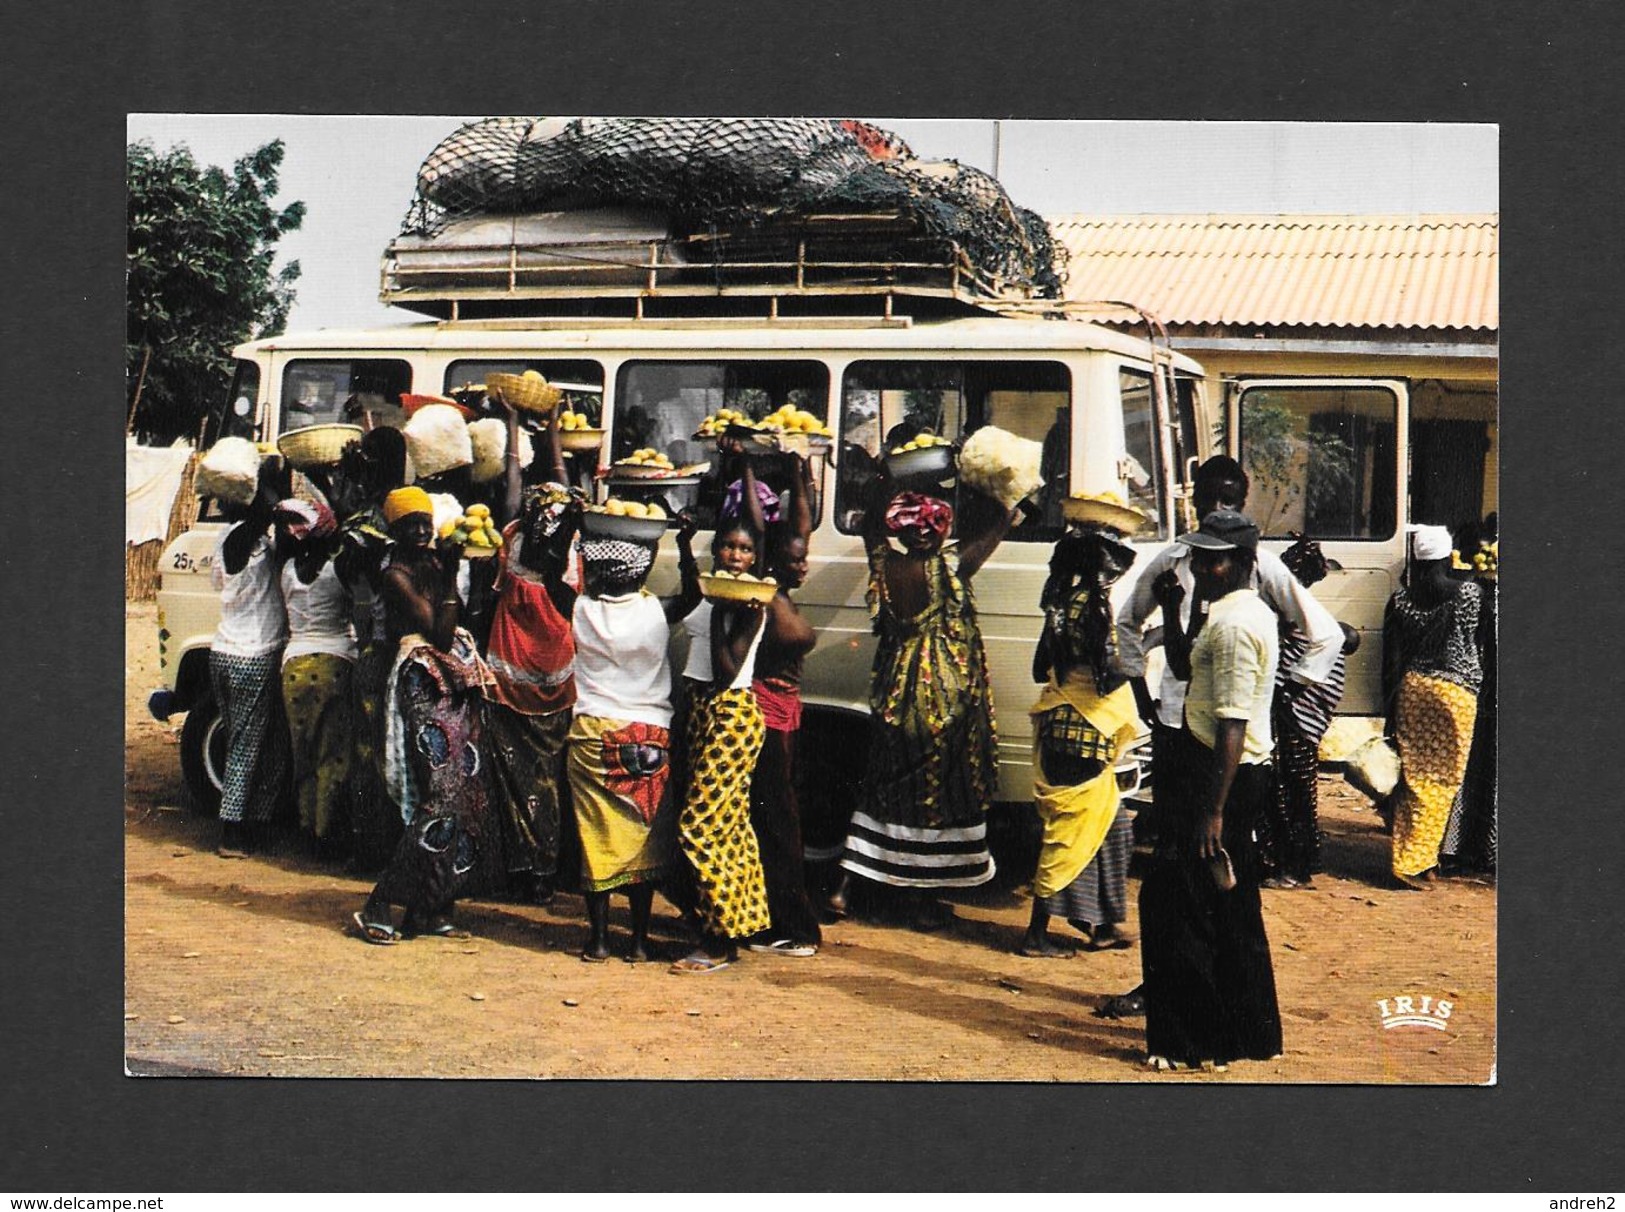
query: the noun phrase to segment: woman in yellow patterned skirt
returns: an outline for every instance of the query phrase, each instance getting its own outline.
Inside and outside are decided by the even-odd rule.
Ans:
[[[1451,808],[1465,775],[1481,683],[1481,590],[1475,583],[1454,580],[1449,574],[1452,540],[1447,527],[1414,526],[1408,584],[1390,598],[1384,624],[1384,688],[1388,728],[1399,749],[1403,776],[1393,798],[1392,874],[1398,887],[1420,891],[1437,863]]]
[[[770,918],[759,848],[750,820],[751,779],[765,736],[764,720],[751,683],[766,614],[760,604],[715,603],[710,620],[711,692],[694,696],[691,707],[688,788],[679,823],[680,845],[694,872],[701,932],[700,946],[672,966],[674,974],[697,974],[718,971],[738,958],[738,940],[769,929]],[[754,479],[746,463],[741,496],[746,516],[720,520],[713,549],[715,568],[734,573],[759,573],[763,551],[759,536],[760,501],[756,498]]]

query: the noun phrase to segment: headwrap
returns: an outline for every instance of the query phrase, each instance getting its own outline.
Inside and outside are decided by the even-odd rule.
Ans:
[[[383,508],[386,521],[389,525],[393,525],[402,518],[420,513],[433,518],[434,512],[433,504],[427,492],[416,486],[395,489],[385,497]]]
[[[581,552],[589,577],[601,582],[605,589],[613,593],[626,592],[638,586],[653,564],[654,547],[616,539],[582,539]]]
[[[273,512],[286,518],[285,527],[289,536],[297,541],[326,539],[338,530],[337,518],[326,504],[311,502],[296,498],[288,498],[278,503]]]
[[[743,480],[736,480],[728,486],[718,513],[718,525],[741,517],[743,513]],[[764,523],[774,523],[780,519],[779,495],[761,481],[756,480],[756,494],[761,506]]]
[[[1134,562],[1136,552],[1116,539],[1116,530],[1086,522],[1079,530],[1066,534],[1057,544],[1050,563],[1050,574],[1040,598],[1058,666],[1088,665],[1100,694],[1108,694],[1125,680],[1115,667],[1115,630],[1108,590]],[[1082,613],[1081,652],[1074,649],[1067,617],[1071,598],[1081,587],[1087,594]]]
[[[954,515],[952,507],[940,499],[916,492],[904,492],[895,497],[887,508],[884,519],[887,530],[894,533],[910,529],[921,530],[940,539],[946,537],[952,527]]]
[[[554,482],[548,482],[527,491],[523,510],[524,516],[528,519],[540,516],[541,538],[549,538],[558,531],[566,515],[566,508],[573,499],[582,495],[579,489],[572,489]]]
[[[1408,524],[1407,529],[1411,534],[1411,548],[1414,558],[1425,561],[1449,558],[1453,547],[1452,534],[1446,526]]]

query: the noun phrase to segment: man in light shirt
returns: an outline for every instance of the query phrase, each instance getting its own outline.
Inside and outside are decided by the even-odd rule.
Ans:
[[[1167,600],[1165,641],[1191,634],[1194,579],[1191,565],[1192,547],[1176,541],[1150,560],[1134,582],[1116,622],[1117,663],[1122,672],[1131,679],[1140,713],[1152,731],[1153,809],[1136,823],[1136,834],[1158,835],[1158,820],[1199,792],[1190,785],[1190,774],[1199,767],[1199,756],[1190,752],[1184,727],[1186,683],[1167,661],[1154,700],[1146,681],[1147,624],[1160,605]],[[1257,548],[1249,581],[1263,603],[1307,638],[1302,655],[1285,679],[1288,685],[1324,684],[1332,674],[1344,637],[1338,623],[1272,552]],[[1244,509],[1250,481],[1238,461],[1218,454],[1199,466],[1193,479],[1193,503],[1199,519],[1221,508]],[[1109,999],[1096,1013],[1113,1019],[1143,1012],[1139,989]]]
[[[1139,895],[1148,1060],[1158,1068],[1221,1065],[1237,1059],[1270,1059],[1281,1052],[1281,1026],[1259,895],[1260,867],[1253,830],[1275,794],[1270,724],[1279,650],[1277,616],[1251,585],[1258,543],[1258,527],[1237,511],[1221,508],[1205,517],[1199,530],[1182,536],[1194,578],[1193,611],[1206,604],[1205,622],[1187,650],[1185,635],[1170,636],[1169,662],[1190,680],[1183,713],[1192,765],[1187,782],[1189,797],[1164,810],[1156,851]]]

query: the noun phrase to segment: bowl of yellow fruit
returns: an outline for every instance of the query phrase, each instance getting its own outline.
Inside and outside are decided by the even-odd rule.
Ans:
[[[759,578],[750,573],[735,573],[720,569],[700,576],[700,588],[703,596],[714,601],[740,603],[758,602],[765,603],[772,601],[778,590],[777,580],[770,576]]]
[[[605,434],[605,429],[592,427],[586,415],[566,409],[558,414],[559,437],[561,450],[573,453],[587,453],[595,451],[601,447]]]
[[[461,547],[461,553],[466,559],[492,558],[505,543],[487,505],[474,504],[467,507],[463,514],[442,526],[440,537]]]
[[[582,516],[581,527],[584,538],[619,539],[637,542],[658,541],[668,526],[668,517],[664,508],[658,504],[627,500],[611,497],[601,505],[589,506]]]
[[[923,433],[887,451],[884,460],[888,476],[895,481],[922,481],[939,482],[954,473],[957,452],[952,442],[935,434]]]

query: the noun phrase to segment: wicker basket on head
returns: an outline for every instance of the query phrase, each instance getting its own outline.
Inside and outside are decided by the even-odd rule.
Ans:
[[[336,465],[344,449],[362,438],[364,432],[361,427],[349,424],[333,423],[305,427],[289,431],[278,438],[277,447],[289,464],[298,469]]]
[[[562,391],[541,378],[503,373],[493,373],[487,376],[487,390],[510,407],[526,411],[546,413],[552,410],[562,399]]]

